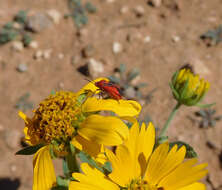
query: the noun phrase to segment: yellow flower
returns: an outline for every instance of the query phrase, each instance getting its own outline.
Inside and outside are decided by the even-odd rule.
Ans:
[[[112,172],[107,176],[106,176],[94,168],[85,163],[81,165],[82,170],[85,174],[77,173],[73,173],[74,178],[80,182],[72,181],[71,180],[69,190],[118,190],[122,189],[131,190],[139,190],[137,189],[146,190],[206,190],[205,185],[197,181],[206,175],[207,171],[205,168],[207,164],[194,165],[197,163],[197,159],[192,159],[184,161],[186,150],[184,146],[178,149],[176,145],[169,150],[169,143],[163,143],[154,150],[155,134],[155,130],[151,122],[146,129],[145,123],[142,125],[140,131],[137,123],[132,126],[130,130],[130,135],[126,143],[117,147],[115,154],[111,150],[106,150],[107,156],[112,165]]]
[[[172,79],[171,87],[173,91],[173,94],[175,98],[179,103],[184,104],[188,106],[196,105],[204,96],[205,94],[208,90],[210,86],[209,82],[205,81],[204,79],[200,79],[199,76],[200,75],[194,75],[190,69],[189,68],[185,68],[180,70],[175,73]]]
[[[44,146],[38,150],[34,156],[33,166],[34,168],[34,175],[33,190],[48,190],[48,187],[55,184],[55,177],[49,152],[50,148],[56,156],[66,156],[70,151],[70,143],[80,150],[82,150],[86,152],[96,159],[102,162],[104,154],[100,154],[104,149],[103,145],[112,146],[122,144],[123,141],[128,138],[128,128],[121,118],[133,117],[138,115],[142,107],[137,102],[133,101],[121,100],[117,101],[112,99],[98,99],[88,95],[88,91],[95,92],[98,88],[91,82],[77,93],[60,91],[53,95],[51,95],[40,103],[38,108],[34,111],[34,115],[32,118],[28,118],[24,113],[19,112],[20,117],[24,119],[25,123],[25,127],[24,130],[26,142],[34,146],[34,145],[43,144]],[[100,111],[109,111],[114,112],[117,116],[105,116],[100,114]],[[101,80],[100,78],[95,81]]]

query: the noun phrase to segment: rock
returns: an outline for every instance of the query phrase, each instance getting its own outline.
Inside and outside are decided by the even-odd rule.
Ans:
[[[22,24],[21,26],[18,22],[13,22],[13,28],[17,29],[21,29],[22,28]]]
[[[87,29],[86,28],[82,28],[77,31],[77,35],[80,37],[86,37],[89,33]]]
[[[0,133],[2,130],[3,132],[5,128],[4,127],[1,123],[0,126]]]
[[[22,42],[20,41],[13,41],[12,44],[12,49],[16,51],[21,52],[24,48],[24,46]]]
[[[59,59],[63,59],[64,58],[64,54],[63,53],[59,53],[58,56]]]
[[[28,69],[27,65],[23,63],[22,63],[18,65],[17,70],[17,71],[22,72],[26,72]]]
[[[136,96],[136,90],[132,87],[131,86],[125,90],[124,91],[125,96],[129,99],[134,99]]]
[[[21,134],[19,131],[13,129],[9,129],[5,131],[4,137],[6,145],[11,149],[14,149],[18,147],[19,146],[22,135]]]
[[[38,13],[28,18],[27,25],[27,27],[31,30],[35,32],[39,32],[43,31],[43,30],[48,28],[52,25],[52,21],[51,20],[46,14],[42,13]]]
[[[122,50],[123,49],[121,44],[118,42],[114,42],[113,45],[113,53],[116,54],[120,53]]]
[[[151,37],[150,36],[146,36],[144,39],[145,44],[146,43],[149,43],[151,41]]]
[[[17,170],[17,166],[13,164],[11,166],[10,164],[10,169],[13,173],[14,172]]]
[[[52,10],[48,10],[47,13],[48,15],[55,24],[58,24],[60,22],[61,16],[60,12],[54,9],[50,9]]]
[[[140,17],[144,15],[145,11],[143,6],[139,5],[135,7],[134,10],[135,13],[137,17]]]
[[[74,65],[78,64],[79,63],[81,59],[80,56],[76,55],[78,56],[72,56],[71,60],[71,64]]]
[[[31,41],[29,45],[29,47],[34,48],[32,49],[37,49],[38,47],[38,42],[36,41]]]
[[[128,12],[129,10],[130,9],[126,6],[122,6],[124,7],[121,7],[120,12],[122,14],[124,14]]]
[[[111,3],[115,2],[115,0],[106,0],[107,3]]]
[[[43,55],[43,51],[41,50],[37,50],[39,51],[36,51],[34,55],[34,59],[38,59],[42,58]]]
[[[46,49],[48,50],[43,51],[42,56],[44,59],[49,59],[51,56],[52,50],[50,49]]]
[[[87,45],[82,51],[82,53],[83,57],[88,58],[88,57],[92,57],[95,51],[94,47],[91,45]]]
[[[181,40],[179,36],[172,36],[172,41],[176,43],[180,41]]]
[[[88,62],[87,65],[88,63],[88,68],[90,76],[92,76],[94,78],[98,77],[100,74],[104,73],[104,67],[102,63],[98,61],[94,60],[96,59],[91,58],[91,60],[90,58]]]
[[[63,89],[64,87],[64,83],[63,82],[59,82],[58,87],[59,85],[59,88]]]
[[[162,0],[149,0],[148,3],[149,4],[155,7],[160,7],[162,4]]]

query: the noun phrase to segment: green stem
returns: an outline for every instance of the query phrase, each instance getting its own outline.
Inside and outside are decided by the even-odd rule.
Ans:
[[[65,160],[66,160],[70,175],[72,175],[73,172],[79,172],[79,165],[77,161],[75,153],[73,156],[73,154],[69,154],[67,155]]]
[[[169,128],[170,125],[169,125],[171,121],[177,112],[181,105],[179,102],[178,102],[174,108],[173,109],[166,122],[160,133],[159,138],[160,139],[164,138],[165,136],[166,138],[166,133],[168,128]]]

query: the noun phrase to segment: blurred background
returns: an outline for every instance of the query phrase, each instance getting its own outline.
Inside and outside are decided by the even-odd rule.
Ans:
[[[173,73],[178,69],[187,64],[191,64],[195,73],[199,74],[211,83],[211,87],[202,103],[217,103],[209,109],[202,109],[195,107],[182,107],[173,121],[168,134],[171,140],[182,140],[193,146],[198,155],[200,162],[208,162],[209,175],[204,182],[209,190],[222,190],[222,122],[220,122],[222,111],[222,53],[222,0],[205,1],[201,0],[95,0],[40,0],[36,1],[24,0],[0,0],[0,189],[15,190],[28,190],[32,188],[32,156],[16,156],[15,152],[24,147],[22,142],[24,122],[18,116],[18,110],[24,111],[28,116],[32,117],[32,110],[37,107],[39,102],[45,98],[52,92],[60,90],[70,90],[76,92],[86,83],[86,78],[91,80],[101,76],[109,77],[121,86],[125,98],[138,100],[143,106],[140,121],[153,121],[157,129],[162,127],[172,109],[176,103],[172,96],[171,91],[168,85]],[[57,172],[61,171],[61,162],[56,165]]]

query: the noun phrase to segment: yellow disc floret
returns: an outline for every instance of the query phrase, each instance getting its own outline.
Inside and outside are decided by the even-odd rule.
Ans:
[[[62,149],[66,143],[70,141],[75,134],[78,121],[81,117],[81,111],[76,100],[76,96],[73,92],[68,92],[60,91],[53,95],[51,95],[40,103],[38,108],[34,112],[35,114],[31,120],[30,118],[26,124],[27,130],[27,134],[30,139],[31,144],[37,144],[41,143],[48,144],[52,144],[54,143],[60,146]]]

